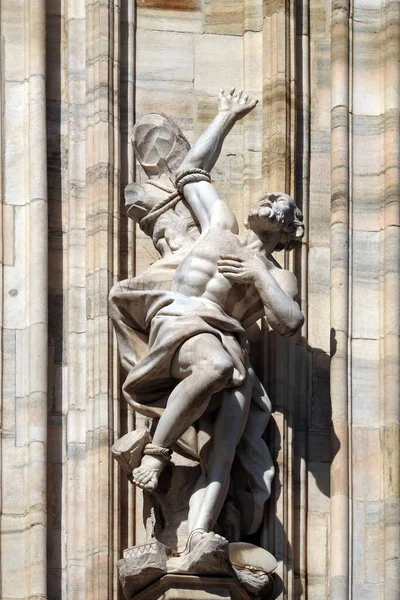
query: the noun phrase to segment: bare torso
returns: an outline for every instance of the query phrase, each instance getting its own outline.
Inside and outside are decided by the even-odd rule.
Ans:
[[[242,322],[244,315],[250,313],[254,322],[263,315],[263,307],[257,292],[252,284],[238,284],[228,280],[223,274],[218,271],[218,261],[222,254],[232,254],[242,258],[249,258],[253,251],[242,243],[239,236],[227,230],[217,228],[211,230],[199,239],[190,252],[177,269],[174,279],[173,290],[186,296],[203,298],[215,303],[228,314]],[[277,268],[270,261],[262,257],[268,267],[273,270]]]

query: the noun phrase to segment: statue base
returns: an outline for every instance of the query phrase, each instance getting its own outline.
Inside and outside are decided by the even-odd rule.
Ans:
[[[130,548],[124,550],[123,557],[118,563],[119,578],[125,597],[129,600],[137,596],[136,594],[154,582],[160,579],[167,571],[166,563],[170,550],[161,543],[155,540],[151,542]]]
[[[156,540],[124,550],[124,559],[119,561],[118,566],[120,581],[126,600],[160,600],[195,600],[224,598],[234,600],[255,600],[270,597],[274,589],[274,581],[271,574],[277,565],[275,558],[265,550],[250,544],[240,543],[228,544],[227,539],[212,532],[204,535],[191,550],[178,556],[170,549]]]
[[[145,589],[134,597],[134,600],[222,600],[249,600],[249,596],[240,585],[238,581],[231,577],[212,577],[188,575],[170,574],[166,574],[162,578]]]

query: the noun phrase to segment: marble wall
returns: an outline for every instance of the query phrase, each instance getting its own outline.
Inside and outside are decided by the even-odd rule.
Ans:
[[[142,540],[141,497],[121,476],[108,451],[114,439],[135,426],[135,419],[120,397],[121,378],[115,341],[107,313],[107,293],[114,281],[138,273],[155,259],[153,246],[125,217],[122,188],[141,174],[135,163],[129,137],[135,119],[144,113],[159,110],[172,116],[192,142],[213,118],[219,87],[241,86],[260,99],[259,105],[229,136],[212,177],[240,220],[262,192],[280,189],[293,194],[304,213],[307,230],[301,248],[280,258],[299,278],[301,306],[307,321],[294,341],[274,336],[262,322],[252,333],[254,361],[274,404],[274,418],[267,432],[278,470],[259,541],[276,555],[283,584],[279,597],[291,600],[395,600],[399,587],[399,313],[400,297],[399,122],[400,0],[106,0],[0,0],[1,112],[1,286],[0,573],[0,597],[6,600],[97,600],[121,597],[115,565],[124,548]]]

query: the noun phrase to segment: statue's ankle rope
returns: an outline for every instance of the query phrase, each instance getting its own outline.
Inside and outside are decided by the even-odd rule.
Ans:
[[[154,444],[148,443],[145,447],[143,453],[145,455],[157,456],[161,458],[167,462],[171,460],[172,450],[168,448],[159,446]]]

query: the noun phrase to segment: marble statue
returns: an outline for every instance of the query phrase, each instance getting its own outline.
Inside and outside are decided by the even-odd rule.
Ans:
[[[218,115],[192,148],[177,126],[166,116],[159,114],[146,115],[136,124],[133,134],[135,153],[149,179],[143,184],[130,184],[125,191],[128,213],[151,238],[161,258],[138,277],[116,284],[110,292],[110,312],[118,339],[122,365],[127,374],[123,387],[125,398],[138,413],[150,418],[148,427],[128,434],[114,445],[114,454],[132,482],[150,495],[157,495],[159,480],[175,451],[200,463],[201,471],[188,500],[186,547],[180,558],[172,558],[171,568],[190,572],[187,556],[207,552],[207,547],[228,543],[215,532],[217,528],[231,542],[239,542],[241,535],[255,533],[261,524],[264,504],[269,495],[274,471],[272,460],[263,436],[271,411],[270,401],[249,360],[246,329],[264,315],[270,326],[284,336],[293,335],[303,324],[303,316],[296,301],[297,283],[293,274],[279,267],[271,252],[290,248],[304,233],[301,213],[290,196],[283,193],[268,193],[259,200],[246,217],[246,234],[240,235],[236,217],[212,185],[209,173],[217,161],[225,137],[236,122],[254,109],[257,103],[241,91],[235,94],[233,88],[228,94],[220,90]],[[234,519],[235,527],[226,525]]]

